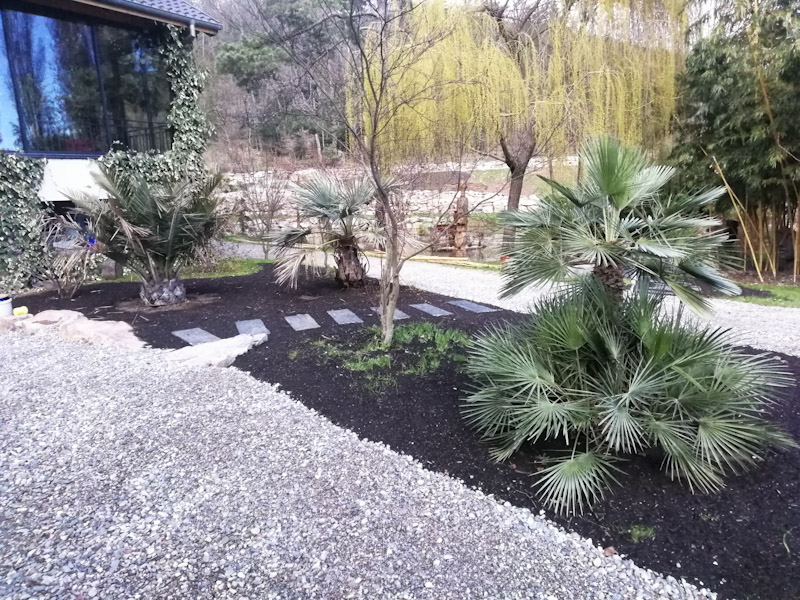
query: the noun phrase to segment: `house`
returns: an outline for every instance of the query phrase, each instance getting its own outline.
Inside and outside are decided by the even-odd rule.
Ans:
[[[222,27],[216,20],[183,0],[0,0],[0,151],[21,153],[27,156],[47,159],[44,178],[39,194],[41,201],[63,200],[62,191],[91,187],[90,162],[113,149],[162,152],[171,148],[172,136],[167,120],[172,94],[162,55],[158,51],[158,30],[167,24],[184,28],[191,38],[200,34],[215,35]]]

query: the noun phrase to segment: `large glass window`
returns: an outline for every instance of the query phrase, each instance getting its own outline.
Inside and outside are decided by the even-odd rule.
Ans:
[[[170,97],[169,84],[163,75],[164,69],[153,40],[143,34],[131,31],[125,31],[112,27],[102,26],[97,29],[105,85],[112,139],[114,143],[139,151],[151,148],[161,148],[168,142],[167,115]]]
[[[21,149],[28,153],[87,155],[104,153],[113,147],[137,150],[164,150],[169,147],[170,139],[166,118],[170,100],[169,86],[155,45],[147,33],[104,24],[84,22],[58,16],[33,14],[10,10],[0,10],[3,38],[0,42],[0,149]]]
[[[2,18],[0,18],[0,150],[7,150],[22,149],[23,145],[21,140],[17,106],[7,58],[6,39]]]

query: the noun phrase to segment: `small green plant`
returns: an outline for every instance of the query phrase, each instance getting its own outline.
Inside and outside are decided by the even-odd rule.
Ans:
[[[631,541],[637,543],[651,540],[655,538],[655,530],[652,526],[638,525],[634,525],[628,531]]]
[[[708,522],[714,522],[719,520],[719,517],[711,513],[707,512],[702,512],[699,516],[701,520]]]
[[[299,351],[297,350],[292,350],[288,352],[288,358],[291,360],[296,360],[299,355]]]
[[[467,358],[461,353],[453,353],[454,349],[466,347],[470,342],[469,337],[461,331],[443,328],[430,322],[420,322],[397,327],[392,347],[388,351],[381,345],[381,336],[379,327],[369,327],[362,337],[339,344],[327,339],[317,340],[310,343],[318,357],[325,361],[336,361],[344,368],[350,371],[364,373],[365,386],[369,391],[374,392],[394,384],[398,375],[426,375],[439,369],[446,359],[460,364]]]

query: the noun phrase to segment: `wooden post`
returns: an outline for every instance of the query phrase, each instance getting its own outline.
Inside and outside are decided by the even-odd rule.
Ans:
[[[466,194],[466,184],[460,185],[460,187],[455,209],[454,220],[455,234],[454,238],[455,254],[456,257],[466,257],[468,218],[468,213],[469,209]]]

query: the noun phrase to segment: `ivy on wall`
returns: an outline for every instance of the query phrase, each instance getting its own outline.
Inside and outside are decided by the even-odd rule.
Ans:
[[[157,48],[163,59],[172,93],[172,99],[167,119],[172,131],[172,144],[170,150],[162,153],[139,153],[131,151],[111,151],[100,159],[104,165],[134,173],[153,183],[166,181],[175,182],[204,170],[203,157],[212,129],[200,107],[200,97],[203,90],[206,74],[198,68],[194,59],[192,41],[184,29],[173,26],[163,26]]]
[[[38,196],[38,191],[43,177],[44,161],[10,153],[0,152],[0,295],[10,294],[28,286],[31,280],[39,274],[46,260],[46,249],[42,234],[42,213]]]
[[[167,118],[172,130],[172,148],[164,153],[121,151],[111,151],[98,160],[107,166],[135,173],[149,182],[174,182],[187,178],[194,180],[201,179],[193,176],[204,170],[203,155],[212,129],[200,108],[200,99],[206,76],[197,66],[194,59],[191,39],[181,27],[163,26],[158,35],[157,48],[163,59],[172,93],[172,100]],[[43,217],[38,194],[44,172],[44,161],[12,153],[0,152],[0,295],[9,294],[26,287],[42,274],[47,265],[47,251],[42,229]]]

